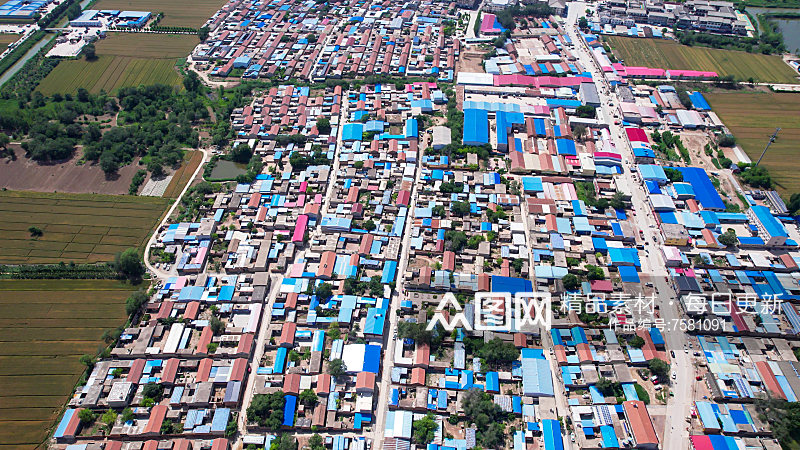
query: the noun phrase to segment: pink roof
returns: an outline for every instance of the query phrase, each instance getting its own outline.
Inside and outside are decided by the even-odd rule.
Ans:
[[[633,142],[643,142],[647,143],[648,139],[645,131],[639,128],[627,127],[629,128],[625,128],[625,131],[629,140]]]
[[[519,85],[541,87],[563,87],[578,86],[584,82],[592,82],[591,78],[587,77],[563,77],[541,76],[531,76],[516,74],[512,75],[494,75],[494,86],[515,85]]]
[[[308,215],[300,215],[297,220],[292,237],[291,242],[302,242],[304,238],[305,232],[309,219]]]
[[[480,30],[481,33],[500,33],[501,29],[493,27],[497,17],[493,14],[483,14],[482,18]]]
[[[616,63],[614,66],[618,73],[622,76],[649,77],[661,77],[665,76],[666,71],[664,69],[660,69],[644,67],[637,67],[623,66]]]
[[[690,439],[695,450],[714,450],[710,440],[710,436],[706,435],[691,435]]]
[[[671,69],[667,71],[670,77],[675,77],[698,78],[712,78],[718,76],[717,72],[707,71],[683,70],[679,70]]]

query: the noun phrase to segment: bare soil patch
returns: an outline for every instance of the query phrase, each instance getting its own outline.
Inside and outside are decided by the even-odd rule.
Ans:
[[[74,157],[65,161],[41,164],[26,157],[24,151],[18,145],[9,145],[15,151],[16,159],[8,157],[0,159],[0,188],[12,190],[21,190],[45,192],[122,194],[127,194],[133,176],[139,168],[137,162],[121,167],[116,175],[108,178],[97,164],[88,163],[81,165],[76,164],[81,156],[81,152],[77,151]]]

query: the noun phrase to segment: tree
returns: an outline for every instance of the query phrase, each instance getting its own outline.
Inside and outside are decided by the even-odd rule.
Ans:
[[[327,283],[321,283],[316,289],[316,293],[317,297],[323,300],[327,300],[331,297],[333,292],[331,284]]]
[[[621,192],[617,191],[612,198],[612,199],[609,203],[611,207],[617,210],[623,210],[625,207],[624,196]]]
[[[246,411],[248,421],[255,423],[270,430],[277,430],[281,428],[283,420],[283,412],[285,401],[283,391],[278,391],[270,394],[256,394],[252,400]]]
[[[325,450],[324,442],[321,436],[317,432],[309,438],[308,443],[307,443],[309,450]]]
[[[249,162],[253,155],[253,150],[246,144],[243,143],[238,145],[231,150],[231,159],[235,162],[244,164]]]
[[[605,377],[601,377],[595,385],[596,389],[605,397],[613,396],[615,393],[615,382]]]
[[[665,174],[670,181],[674,183],[675,182],[682,182],[683,180],[683,174],[679,170],[672,168],[665,167],[664,170]]]
[[[304,389],[300,394],[299,399],[302,404],[308,407],[313,407],[318,403],[319,399],[317,395],[314,390],[310,389]]]
[[[628,343],[631,347],[638,348],[642,348],[645,343],[644,339],[640,336],[636,335],[628,339]]]
[[[445,242],[447,247],[452,251],[457,252],[464,248],[464,247],[468,242],[465,232],[459,231],[447,230],[445,234]]]
[[[193,93],[198,91],[202,83],[197,73],[191,70],[188,70],[183,80],[183,84],[186,90]]]
[[[737,144],[736,143],[736,139],[733,135],[729,134],[724,134],[719,137],[718,141],[718,145],[724,147],[732,147]]]
[[[120,274],[130,279],[139,279],[144,274],[145,268],[138,250],[134,248],[129,248],[116,255],[115,262],[115,268]]]
[[[129,422],[133,421],[135,417],[135,415],[133,411],[129,406],[122,411],[121,417],[121,421],[123,424]]]
[[[504,341],[498,338],[495,338],[483,345],[478,353],[480,357],[484,359],[489,364],[493,366],[507,365],[519,358],[520,351],[513,343]]]
[[[29,232],[31,237],[37,238],[42,236],[44,231],[40,228],[36,226],[30,226],[28,229]]]
[[[153,177],[160,177],[164,175],[164,170],[162,162],[159,158],[154,157],[150,159],[147,165],[147,170],[150,171]]]
[[[738,241],[737,237],[735,233],[732,229],[730,229],[724,233],[719,235],[718,239],[721,244],[727,247],[734,246]]]
[[[298,446],[296,438],[292,434],[286,433],[281,435],[275,440],[271,444],[270,450],[296,450]]]
[[[470,203],[463,201],[456,201],[451,204],[451,211],[453,215],[460,217],[467,216],[470,212]]]
[[[163,385],[151,382],[145,385],[142,390],[142,394],[143,398],[150,398],[157,402],[161,400],[163,393]]]
[[[412,438],[414,442],[419,445],[426,445],[433,441],[437,429],[439,428],[432,413],[428,413],[423,418],[412,423]]]
[[[587,128],[583,125],[576,125],[573,129],[573,134],[576,140],[581,141],[583,141],[585,137],[587,132]]]
[[[372,231],[376,229],[376,226],[374,222],[370,219],[365,222],[364,221],[363,228],[368,231]]]
[[[78,88],[77,91],[77,100],[82,103],[86,103],[90,101],[90,95],[87,89],[83,88]]]
[[[462,398],[462,406],[463,414],[468,424],[475,424],[477,429],[477,436],[480,443],[487,448],[500,448],[504,439],[504,434],[501,423],[505,422],[507,418],[507,414],[495,403],[490,395],[480,390],[474,388],[467,391]]]
[[[668,375],[670,368],[670,364],[658,358],[654,358],[649,361],[648,366],[649,370],[655,375],[662,379],[666,379]]]
[[[562,282],[565,290],[572,291],[577,290],[580,286],[580,281],[576,275],[572,274],[567,274],[562,278]]]
[[[116,156],[114,152],[109,150],[101,153],[99,159],[99,163],[101,168],[106,175],[110,175],[116,172],[119,168],[119,163]]]
[[[80,410],[78,414],[80,421],[81,425],[88,425],[92,423],[96,420],[96,414],[92,410],[84,408]]]
[[[215,315],[212,315],[209,321],[209,326],[212,331],[214,335],[218,335],[222,333],[225,328],[225,324]]]
[[[331,130],[331,125],[329,119],[325,117],[321,117],[317,119],[316,124],[317,130],[321,135],[325,135],[330,134]]]
[[[0,145],[3,149],[7,149],[7,146],[10,142],[10,138],[7,134],[0,132]]]
[[[345,364],[342,359],[334,359],[329,362],[328,369],[328,373],[335,378],[339,378],[343,376],[347,373],[347,369]]]
[[[605,279],[605,274],[602,268],[594,265],[588,264],[585,266],[588,272],[587,277],[590,280],[601,280]]]
[[[129,316],[133,314],[139,310],[148,300],[148,296],[142,291],[136,291],[129,296],[126,301],[126,312]]]
[[[583,118],[596,118],[596,107],[589,105],[581,105],[576,108],[576,113],[578,117]]]
[[[328,327],[327,331],[328,337],[332,340],[337,340],[341,338],[341,333],[340,328],[338,322],[331,322]]]
[[[406,321],[402,321],[397,324],[398,337],[402,339],[411,339],[418,343],[427,344],[431,342],[432,338],[432,333],[426,329],[427,325],[424,323],[419,323]]]
[[[204,27],[199,28],[197,32],[198,37],[201,42],[203,42],[208,38],[209,34],[209,28],[206,26],[202,26]]]
[[[579,17],[578,25],[580,29],[585,30],[589,28],[589,26],[588,21],[586,17],[581,17],[580,19]]]
[[[97,59],[95,45],[90,43],[90,44],[85,45],[82,50],[86,60],[89,61],[93,61]]]

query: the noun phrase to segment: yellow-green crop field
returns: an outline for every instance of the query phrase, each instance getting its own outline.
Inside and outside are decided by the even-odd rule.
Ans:
[[[797,73],[778,56],[750,53],[739,51],[682,45],[674,41],[659,39],[634,38],[617,36],[605,36],[617,59],[623,59],[626,66],[643,66],[652,68],[709,71],[717,72],[721,76],[731,75],[740,80],[747,80],[752,77],[757,82],[798,83]]]
[[[161,26],[181,26],[199,28],[225,4],[226,0],[174,0],[167,2],[160,0],[99,0],[92,8],[99,9],[151,11],[155,14],[160,12],[165,14],[159,24]]]
[[[68,262],[87,263],[112,260],[116,254],[130,247],[143,247],[166,209],[170,199],[151,197],[113,196],[86,194],[41,193],[25,191],[0,191],[0,231],[3,235],[0,245],[0,264],[23,264]],[[40,228],[44,233],[41,237],[33,238],[28,230],[31,226]]]
[[[182,78],[176,67],[179,59],[187,56],[198,42],[198,37],[191,35],[176,35],[132,33],[112,34],[96,44],[97,59],[93,61],[83,59],[62,61],[39,85],[37,89],[47,96],[56,93],[73,93],[79,88],[84,88],[96,94],[102,90],[112,93],[123,87],[161,83],[181,87]]]
[[[753,162],[757,160],[776,127],[781,127],[778,139],[771,145],[761,164],[767,168],[772,178],[778,185],[778,191],[787,196],[800,191],[800,147],[800,93],[749,93],[719,92],[711,94],[704,94],[712,109],[735,136],[739,145],[743,148]]]
[[[125,323],[125,300],[135,288],[120,282],[109,280],[0,280],[0,308],[3,312],[0,322],[0,393],[0,449],[32,449],[47,439],[84,368],[78,360],[82,354],[96,354],[102,344],[101,337],[106,330],[112,330]]]

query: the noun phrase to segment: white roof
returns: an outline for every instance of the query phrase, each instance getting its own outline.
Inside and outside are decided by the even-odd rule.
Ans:
[[[483,73],[459,72],[457,76],[457,84],[481,85],[485,85],[490,86],[494,85],[494,76],[491,74]]]

